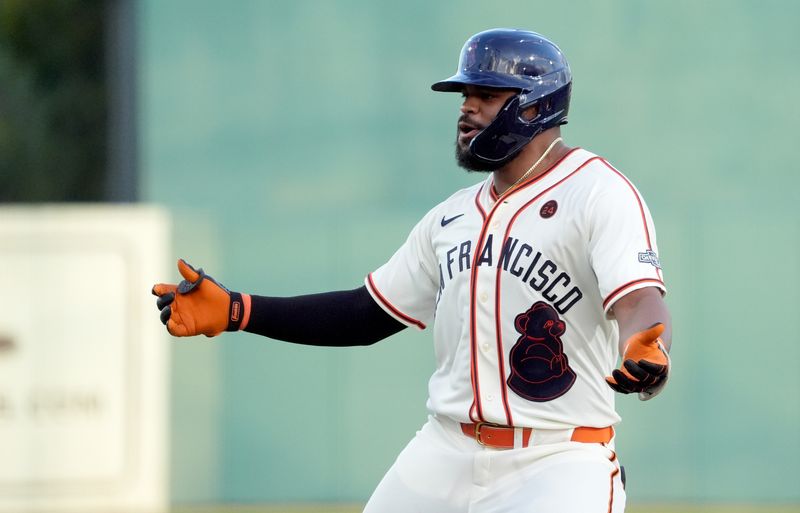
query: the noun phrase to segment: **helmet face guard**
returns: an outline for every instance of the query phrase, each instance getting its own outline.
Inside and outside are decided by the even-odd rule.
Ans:
[[[472,139],[469,146],[471,153],[479,162],[490,165],[502,165],[512,160],[533,138],[546,129],[566,123],[571,83],[549,95],[545,99],[529,100],[525,91],[515,96],[511,97],[492,122]],[[533,106],[537,106],[539,110],[536,117],[529,121],[523,117],[524,111]]]
[[[492,88],[515,89],[520,92],[509,100],[490,124],[472,139],[469,151],[478,161],[494,167],[501,166],[513,159],[534,137],[546,129],[567,123],[572,78],[568,63],[556,45],[537,33],[511,29],[493,29],[473,35],[462,48],[457,74],[431,86],[434,91],[461,92],[466,85]],[[534,106],[539,109],[534,119],[525,119],[524,111]]]

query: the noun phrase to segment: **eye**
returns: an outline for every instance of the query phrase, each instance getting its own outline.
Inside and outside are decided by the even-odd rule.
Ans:
[[[545,322],[544,327],[549,329],[550,328],[552,327],[554,323],[552,320],[549,320]]]

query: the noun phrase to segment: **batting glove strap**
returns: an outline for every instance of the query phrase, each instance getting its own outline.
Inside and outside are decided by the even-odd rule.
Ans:
[[[226,331],[238,331],[246,328],[249,320],[249,315],[251,308],[250,295],[237,292],[230,292],[230,303],[228,319],[228,326]]]

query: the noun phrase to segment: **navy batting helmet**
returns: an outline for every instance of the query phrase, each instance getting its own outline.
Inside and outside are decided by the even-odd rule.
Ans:
[[[434,91],[461,92],[465,85],[504,89],[517,89],[519,93],[508,100],[495,119],[470,142],[470,151],[477,160],[492,167],[498,167],[510,161],[537,135],[546,129],[567,123],[572,78],[570,69],[566,59],[558,47],[543,36],[534,32],[514,29],[492,29],[476,34],[468,39],[462,49],[456,74],[431,86]],[[526,120],[521,113],[534,105],[538,107],[538,114],[533,120]]]

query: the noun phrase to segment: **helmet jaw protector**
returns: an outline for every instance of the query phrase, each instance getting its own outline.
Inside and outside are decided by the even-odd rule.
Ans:
[[[544,130],[567,123],[567,117],[571,85],[570,83],[544,98],[531,101],[529,95],[524,91],[510,98],[491,123],[474,137],[469,145],[470,151],[477,161],[494,167],[501,166],[514,159],[530,141]],[[524,111],[536,105],[539,110],[535,118],[527,121],[523,116]]]
[[[488,126],[473,138],[470,144],[470,152],[477,160],[493,167],[501,166],[513,159],[534,137],[546,129],[566,123],[570,97],[572,76],[568,63],[559,48],[549,40],[537,33],[513,29],[492,29],[473,35],[462,47],[457,74],[431,86],[434,91],[461,92],[466,85],[492,88],[515,89],[521,92],[512,97]],[[528,121],[522,116],[523,112],[534,105],[538,107],[537,117]]]
[[[520,112],[520,99],[522,95],[518,94],[509,99],[492,122],[477,134],[469,144],[469,149],[474,158],[481,163],[491,166],[502,165],[513,159],[530,140],[534,137],[528,133],[535,127],[528,123],[522,123],[518,119]]]

